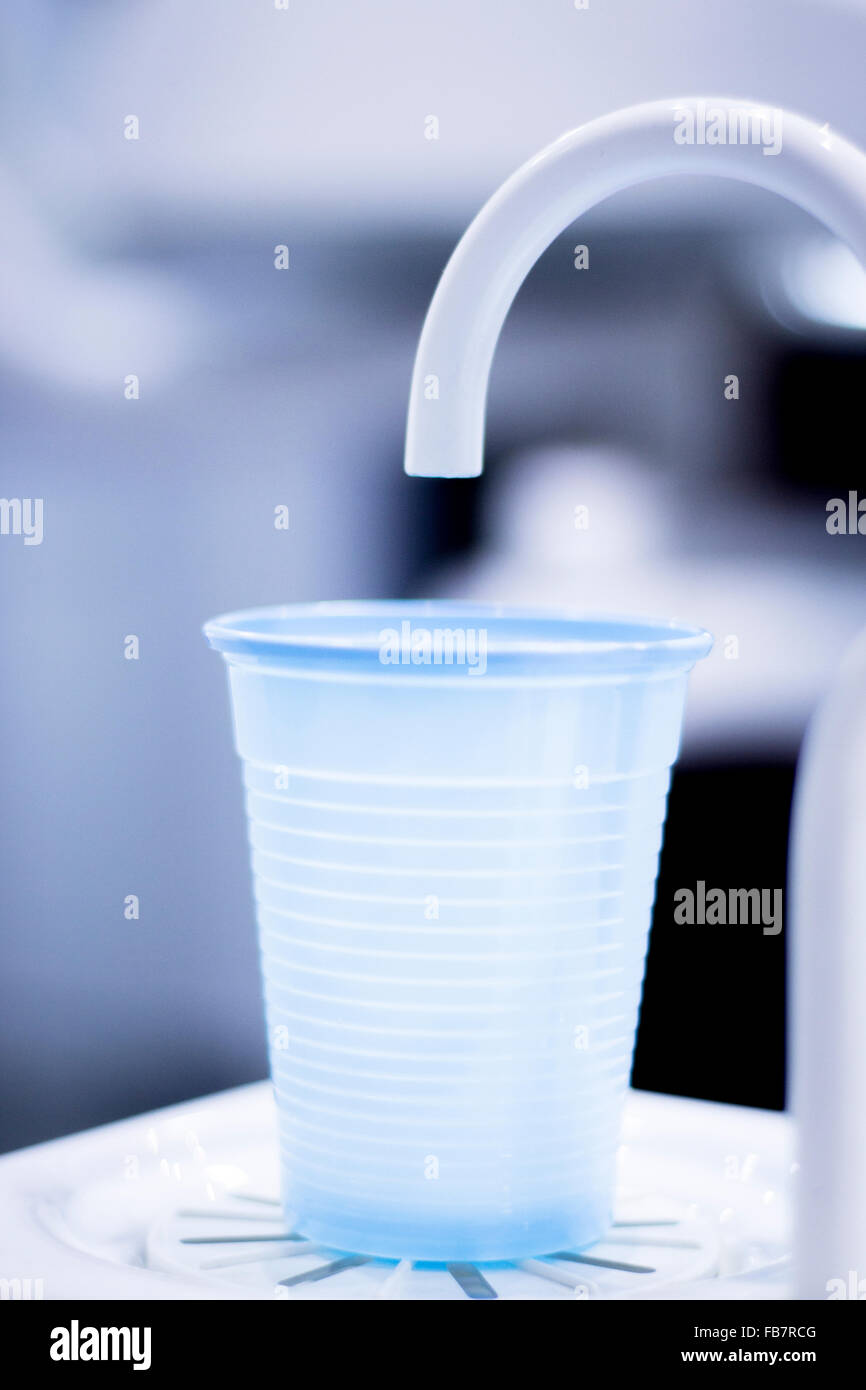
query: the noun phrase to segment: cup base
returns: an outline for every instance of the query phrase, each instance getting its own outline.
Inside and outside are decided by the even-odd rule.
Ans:
[[[611,1214],[608,1202],[590,1203],[571,1214],[539,1212],[522,1220],[487,1219],[482,1215],[460,1225],[441,1223],[424,1228],[412,1218],[364,1220],[312,1217],[306,1219],[290,1206],[285,1209],[290,1228],[307,1239],[337,1251],[393,1260],[407,1259],[415,1263],[447,1263],[456,1262],[489,1263],[540,1257],[563,1250],[577,1251],[597,1243],[611,1226]]]

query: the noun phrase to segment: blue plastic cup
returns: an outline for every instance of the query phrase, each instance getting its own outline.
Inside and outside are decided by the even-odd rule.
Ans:
[[[278,1108],[285,1217],[295,1230],[330,1247],[380,1256],[435,1261],[511,1259],[588,1245],[610,1223],[620,1114],[629,1079],[670,771],[678,750],[688,671],[712,646],[708,633],[681,625],[445,602],[299,604],[230,614],[206,624],[206,635],[228,664],[237,749],[243,761],[272,1074]]]

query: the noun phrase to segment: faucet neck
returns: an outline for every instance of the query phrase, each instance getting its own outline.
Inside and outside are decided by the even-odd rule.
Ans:
[[[480,211],[453,252],[433,297],[419,342],[411,386],[405,458],[405,472],[416,476],[473,477],[482,472],[487,385],[494,351],[505,317],[526,275],[550,243],[580,215],[615,192],[660,176],[680,174],[714,175],[748,182],[782,195],[814,215],[846,242],[866,266],[866,155],[843,138],[794,113],[743,101],[704,98],[652,102],[618,111],[568,132],[532,158],[506,181]]]

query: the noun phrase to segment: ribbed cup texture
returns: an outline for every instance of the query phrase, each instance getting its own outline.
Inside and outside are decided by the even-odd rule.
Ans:
[[[488,788],[340,782],[247,763],[245,773],[273,1077],[278,1104],[287,1208],[298,1229],[340,1248],[425,1259],[494,1259],[584,1243],[598,1236],[608,1220],[620,1111],[630,1069],[667,784],[667,769],[579,789]]]
[[[670,769],[677,750],[687,671],[697,654],[655,656],[655,635],[618,656],[615,642],[559,659],[555,642],[524,658],[492,652],[487,672],[383,667],[374,655],[280,651],[215,626],[227,653],[237,741],[244,768],[272,1072],[278,1110],[286,1219],[297,1231],[330,1247],[372,1255],[437,1261],[514,1259],[590,1244],[610,1222],[621,1109],[629,1079]],[[260,621],[272,633],[284,619],[276,609]]]

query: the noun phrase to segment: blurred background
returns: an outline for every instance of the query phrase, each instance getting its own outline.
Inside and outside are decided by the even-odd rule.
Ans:
[[[486,473],[479,481],[439,483],[401,475],[402,430],[414,347],[435,282],[466,223],[511,170],[564,130],[621,105],[664,96],[723,94],[791,107],[866,145],[863,69],[866,9],[860,0],[589,0],[364,0],[234,3],[230,0],[34,0],[0,18],[2,91],[0,394],[3,497],[44,499],[43,543],[0,534],[0,753],[2,934],[0,1148],[12,1148],[267,1074],[243,811],[221,663],[200,637],[201,621],[231,607],[316,598],[449,594],[676,616],[710,627],[718,645],[694,675],[681,765],[674,780],[634,1079],[642,1088],[771,1107],[784,1105],[784,940],[751,928],[682,928],[672,921],[676,887],[782,887],[793,768],[805,722],[850,638],[866,621],[866,536],[828,534],[826,503],[866,484],[860,431],[866,364],[866,284],[851,257],[806,216],[767,193],[710,180],[666,179],[612,199],[557,241],[528,278],[504,331],[491,382]],[[575,269],[575,246],[589,247],[589,269]],[[725,399],[724,378],[735,374],[740,397]],[[289,508],[288,531],[273,525],[278,506]],[[140,901],[138,919],[123,915],[128,894]]]

